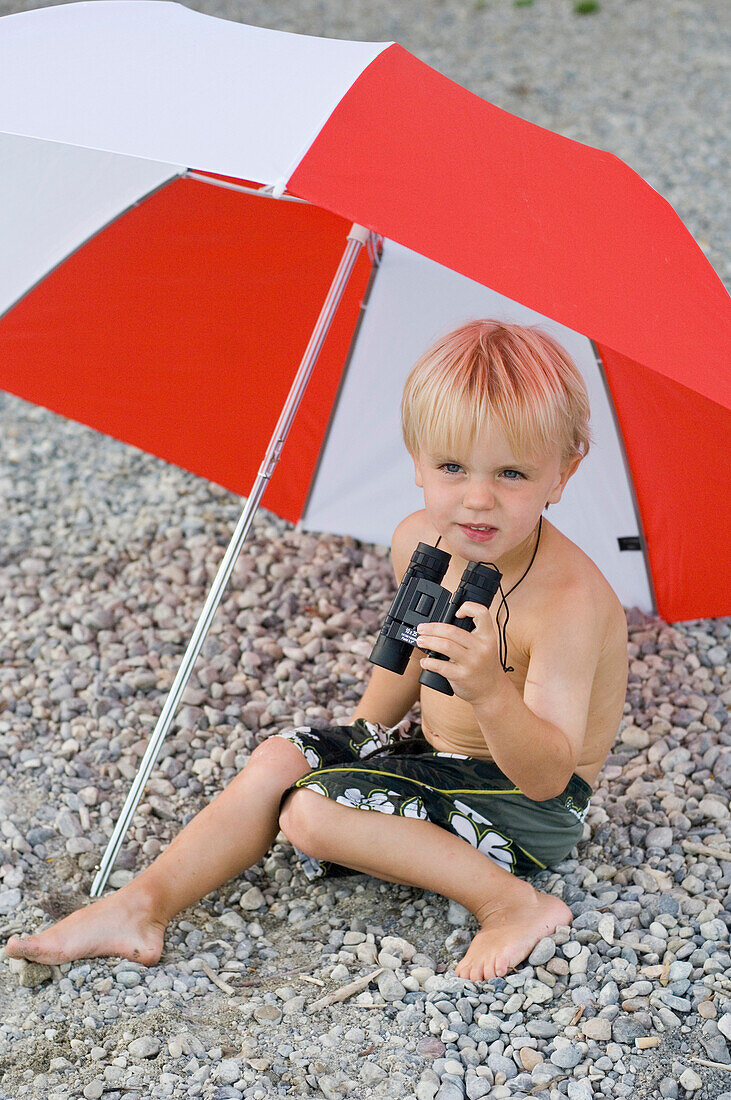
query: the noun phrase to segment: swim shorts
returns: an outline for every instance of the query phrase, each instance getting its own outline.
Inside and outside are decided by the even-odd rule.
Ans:
[[[583,825],[593,788],[574,773],[562,794],[541,803],[527,798],[494,762],[456,753],[437,751],[425,738],[419,725],[386,727],[360,719],[351,725],[322,728],[300,727],[272,735],[286,739],[299,748],[313,769],[284,792],[283,799],[294,789],[306,788],[349,807],[429,821],[456,834],[511,873],[524,876],[563,860],[583,836]],[[346,868],[299,853],[305,875],[311,879],[350,873]]]

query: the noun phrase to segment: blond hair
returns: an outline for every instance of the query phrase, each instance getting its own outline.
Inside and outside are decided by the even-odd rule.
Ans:
[[[401,406],[403,436],[408,451],[415,456],[422,452],[455,454],[457,447],[472,446],[481,430],[496,421],[502,428],[513,453],[520,459],[560,449],[563,461],[588,453],[590,443],[588,394],[582,377],[568,353],[554,338],[536,327],[491,320],[474,320],[442,337],[419,358],[406,380]]]

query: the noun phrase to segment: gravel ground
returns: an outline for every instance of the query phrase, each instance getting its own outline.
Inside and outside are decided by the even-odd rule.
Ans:
[[[284,837],[265,861],[176,920],[157,967],[103,961],[47,970],[0,962],[0,1097],[93,1098],[311,1096],[433,1099],[630,1097],[717,1100],[731,1096],[731,882],[729,621],[668,625],[630,611],[630,681],[622,728],[595,790],[583,840],[571,859],[534,877],[535,886],[563,897],[576,915],[572,926],[541,942],[518,973],[480,985],[457,980],[452,969],[475,923],[443,898],[358,877],[307,884]],[[0,490],[5,518],[0,567],[0,932],[37,927],[86,901],[93,872],[240,509],[238,498],[153,458],[11,397],[0,397]],[[342,37],[397,41],[460,82],[516,114],[619,154],[670,200],[722,276],[731,274],[721,174],[729,97],[722,67],[725,1],[604,0],[595,15],[575,15],[571,0],[538,0],[530,6],[449,0],[421,4],[306,2],[205,4],[204,11],[283,29]],[[239,564],[114,875],[117,886],[150,861],[182,824],[236,774],[259,739],[284,725],[326,722],[349,714],[368,677],[367,653],[392,591],[386,549],[306,534],[263,512]],[[318,1006],[316,1001],[381,970],[343,1003]]]

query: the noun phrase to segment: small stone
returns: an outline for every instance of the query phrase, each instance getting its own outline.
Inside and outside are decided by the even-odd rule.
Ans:
[[[567,1092],[568,1100],[593,1100],[594,1096],[594,1092],[591,1083],[585,1078],[578,1080],[570,1080],[568,1083]]]
[[[406,990],[402,983],[397,979],[393,971],[387,969],[378,975],[377,980],[378,989],[384,999],[390,1002],[402,1000],[406,993]]]
[[[176,1060],[183,1056],[184,1050],[184,1040],[183,1036],[173,1036],[168,1041],[168,1050],[170,1057],[174,1060]]]
[[[462,952],[466,950],[469,945],[471,938],[470,932],[466,928],[458,927],[445,938],[445,947],[450,953],[459,951]]]
[[[461,1085],[457,1085],[451,1081],[447,1081],[442,1083],[438,1091],[434,1096],[434,1100],[464,1100],[464,1091]]]
[[[581,1030],[585,1037],[597,1041],[609,1042],[612,1037],[612,1025],[609,1019],[599,1016],[584,1020],[582,1020],[580,1026]]]
[[[83,1090],[83,1096],[88,1100],[100,1100],[106,1088],[106,1082],[101,1079],[93,1079]]]
[[[135,1058],[150,1058],[155,1057],[159,1054],[161,1047],[160,1040],[152,1036],[142,1036],[130,1042],[127,1049],[130,1055]]]
[[[140,984],[141,984],[142,978],[138,971],[121,970],[115,973],[115,978],[117,983],[125,988],[133,988]]]
[[[417,1100],[433,1100],[439,1088],[439,1080],[434,1081],[422,1078],[417,1085],[416,1090],[416,1094]]]
[[[319,1077],[317,1082],[320,1090],[326,1100],[340,1100],[350,1094],[350,1087],[352,1082],[341,1074],[326,1074]]]
[[[286,1001],[283,1006],[283,1013],[288,1016],[297,1014],[303,1012],[306,1002],[306,998],[302,995],[298,995]]]
[[[700,924],[700,931],[704,940],[717,941],[728,938],[728,930],[724,922],[720,918],[715,918]]]
[[[528,963],[533,966],[543,965],[554,957],[556,950],[556,946],[554,940],[550,937],[543,937],[536,945],[528,958]]]
[[[416,1048],[416,1052],[421,1055],[429,1057],[439,1057],[443,1055],[446,1049],[444,1043],[435,1037],[431,1036],[426,1036],[419,1041]]]
[[[611,914],[606,914],[598,921],[597,930],[604,941],[611,946],[614,944],[615,920]]]
[[[543,1055],[533,1048],[525,1047],[520,1050],[520,1059],[524,1069],[530,1072],[540,1063],[544,1060]]]
[[[282,1018],[282,1012],[277,1006],[269,1004],[256,1006],[253,1013],[255,1019],[260,1023],[269,1023],[274,1024],[279,1023]]]
[[[398,957],[387,952],[389,951],[381,950],[378,955],[378,961],[379,965],[386,968],[394,971],[399,969],[402,965],[402,960]]]
[[[264,896],[260,888],[256,886],[252,886],[243,893],[240,899],[239,904],[241,908],[247,911],[252,911],[260,908],[266,904]]]
[[[718,1029],[727,1039],[731,1040],[731,1012],[726,1012],[718,1022]]]
[[[390,936],[386,936],[381,939],[380,946],[382,950],[394,955],[399,956],[406,962],[412,961],[416,954],[416,949],[410,942],[401,937]]]
[[[714,1002],[710,1000],[706,1000],[699,1004],[697,1010],[700,1016],[705,1019],[715,1019],[717,1014],[717,1010]]]
[[[216,1071],[216,1079],[224,1085],[233,1085],[241,1076],[242,1068],[234,1059],[224,1059],[219,1064]]]
[[[698,808],[705,817],[714,820],[724,820],[728,818],[730,812],[728,806],[720,799],[713,796],[707,796],[701,799]]]
[[[645,838],[645,846],[659,848],[666,851],[673,843],[673,831],[668,827],[657,827],[649,830]]]
[[[680,1076],[679,1082],[684,1089],[689,1092],[696,1091],[702,1087],[703,1083],[702,1079],[695,1071],[690,1068],[686,1068]]]
[[[10,970],[17,975],[18,985],[25,988],[34,988],[53,978],[53,970],[47,965],[33,962],[23,959],[8,958]]]
[[[447,914],[447,922],[456,926],[463,926],[467,924],[471,915],[467,909],[453,900],[450,899]]]
[[[387,1072],[376,1063],[372,1061],[365,1061],[361,1069],[359,1076],[360,1080],[364,1081],[367,1086],[383,1080],[387,1076]]]
[[[644,748],[648,746],[650,742],[650,738],[647,731],[633,725],[628,725],[620,734],[620,739],[623,743],[635,748]]]
[[[572,1044],[557,1049],[550,1055],[550,1059],[553,1064],[564,1069],[573,1069],[582,1061],[583,1055],[581,1051],[577,1046]]]
[[[501,1095],[498,1089],[494,1089],[488,1079],[476,1076],[468,1078],[465,1084],[465,1089],[468,1100],[483,1100],[483,1098],[495,1097],[497,1099]]]
[[[630,1017],[626,1017],[618,1016],[613,1024],[613,1037],[615,1042],[620,1043],[631,1043],[637,1038],[645,1036],[645,1028],[636,1020]]]
[[[0,891],[0,913],[14,913],[20,905],[21,901],[21,892],[18,888],[14,889]]]

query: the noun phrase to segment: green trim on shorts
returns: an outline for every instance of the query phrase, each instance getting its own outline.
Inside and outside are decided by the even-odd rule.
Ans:
[[[466,788],[462,789],[440,788],[409,777],[407,782],[443,794],[448,795],[467,794],[465,795],[484,794],[489,795],[524,794],[519,788],[505,789],[486,789]],[[510,842],[541,869],[545,869],[546,865],[511,837]],[[304,789],[314,789],[317,781],[307,775],[294,782],[293,787]],[[371,775],[381,775],[398,780],[403,781],[404,775],[397,773],[389,772],[374,768],[369,768],[366,774]],[[316,776],[330,773],[353,772],[353,767],[332,767],[316,769]]]
[[[496,794],[500,795],[509,794],[524,794],[519,788],[504,789],[460,788],[442,788],[408,777],[408,782],[417,785],[445,794]],[[318,775],[327,773],[344,772],[353,772],[353,767],[332,767],[316,768]],[[368,768],[368,774],[379,774],[404,781],[403,774],[384,771],[376,768]],[[305,776],[295,782],[294,786],[300,786],[307,777]]]

